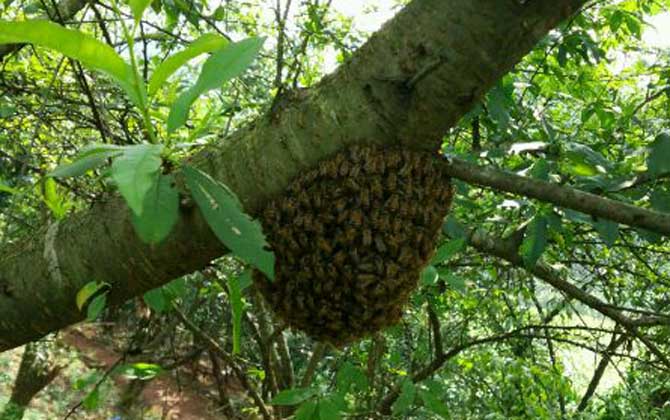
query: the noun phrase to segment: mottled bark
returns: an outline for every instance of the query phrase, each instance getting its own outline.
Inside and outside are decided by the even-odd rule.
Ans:
[[[26,345],[15,380],[10,399],[0,415],[0,420],[20,420],[32,399],[38,393],[53,381],[62,368],[58,360],[59,352],[56,344],[52,341],[41,340],[43,341],[32,342]]]
[[[411,148],[436,149],[444,133],[551,28],[578,10],[585,0],[537,0],[526,2],[507,0],[414,0],[378,32],[347,62],[313,88],[287,95],[279,101],[273,112],[199,154],[191,162],[226,184],[238,195],[248,211],[255,212],[271,197],[281,191],[294,176],[324,158],[352,144],[369,143],[400,145]],[[112,286],[110,297],[111,303],[119,303],[179,276],[203,267],[211,260],[225,252],[195,209],[183,209],[177,228],[164,243],[155,247],[146,246],[135,236],[126,207],[118,197],[94,205],[89,211],[74,215],[60,224],[52,224],[19,243],[1,249],[3,257],[0,263],[0,351],[14,347],[82,319],[84,315],[75,307],[75,293],[90,280],[109,282]]]

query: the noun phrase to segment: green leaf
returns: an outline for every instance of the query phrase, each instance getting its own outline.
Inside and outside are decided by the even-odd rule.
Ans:
[[[594,223],[594,226],[607,246],[611,248],[619,237],[619,225],[615,222],[605,219],[600,219],[598,222]]]
[[[416,393],[416,389],[414,384],[411,379],[405,378],[402,385],[400,393],[397,400],[395,402],[392,407],[392,411],[394,415],[401,415],[405,414],[414,402],[415,397]]]
[[[65,28],[48,20],[27,20],[29,21],[13,22],[0,21],[0,44],[17,43],[27,43],[48,48],[81,62],[84,66],[101,72],[109,76],[119,84],[126,92],[132,101],[137,105],[141,105],[141,88],[137,86],[132,67],[121,58],[112,47],[90,36],[78,31]]]
[[[445,404],[436,397],[432,392],[425,390],[419,390],[419,394],[423,401],[426,408],[432,412],[436,414],[442,418],[446,419],[450,418],[448,409]]]
[[[132,214],[132,222],[137,234],[145,243],[156,244],[160,242],[168,236],[178,219],[179,215],[179,202],[178,191],[173,187],[174,179],[172,175],[164,175],[160,174],[157,181],[145,195],[141,215]]]
[[[185,166],[183,172],[188,186],[205,219],[216,235],[230,250],[243,260],[262,271],[270,280],[274,280],[274,266],[275,260],[273,252],[264,249],[268,246],[260,224],[245,214],[238,199],[232,191],[203,172],[189,166]]]
[[[296,411],[294,416],[294,420],[311,420],[316,417],[317,403],[316,401],[310,400],[302,403]]]
[[[520,247],[520,253],[527,268],[533,268],[547,246],[547,217],[540,215],[536,215],[527,227],[525,232],[524,239]]]
[[[562,164],[564,170],[574,175],[581,176],[593,176],[602,173],[606,173],[611,165],[602,155],[584,144],[574,143],[567,143],[565,147],[564,158]]]
[[[228,279],[227,284],[231,306],[233,330],[233,354],[239,354],[241,346],[241,324],[244,305],[241,292],[240,281],[238,277],[232,276]]]
[[[83,407],[87,410],[95,410],[99,407],[100,403],[100,397],[99,388],[95,388],[86,396],[82,402]]]
[[[77,155],[74,161],[68,164],[60,165],[54,170],[47,175],[53,177],[62,177],[79,176],[90,170],[100,166],[106,163],[108,158],[112,158],[123,153],[123,147],[113,145],[97,144],[93,144],[82,149]]]
[[[325,399],[318,402],[318,408],[319,416],[320,420],[339,420],[342,418],[339,410],[334,402],[330,399]]]
[[[19,192],[17,189],[10,187],[2,182],[0,180],[0,193],[18,194]]]
[[[439,272],[440,277],[453,289],[461,293],[465,294],[467,291],[467,284],[465,278],[450,271],[444,269],[440,269]]]
[[[93,295],[97,294],[104,289],[108,289],[110,287],[109,283],[92,281],[85,285],[78,291],[75,299],[78,309],[82,310],[85,305]]]
[[[364,372],[359,368],[353,365],[349,362],[345,362],[336,375],[337,389],[339,393],[344,394],[350,391],[351,385],[355,385],[359,391],[364,391],[368,386],[368,381]]]
[[[71,206],[66,196],[59,193],[57,187],[56,183],[51,177],[44,180],[44,186],[43,201],[51,211],[55,218],[59,220],[64,218]]]
[[[164,61],[160,63],[154,71],[149,81],[148,90],[149,95],[153,95],[173,73],[186,63],[201,54],[215,51],[220,49],[227,45],[228,41],[219,35],[218,34],[205,34],[200,37],[183,50],[169,57]]]
[[[313,388],[296,388],[288,390],[284,390],[280,392],[272,399],[271,404],[274,405],[287,406],[296,405],[302,403],[317,394],[317,390]]]
[[[436,268],[432,265],[428,265],[423,269],[421,276],[421,284],[425,286],[429,286],[434,285],[437,281],[439,276]]]
[[[138,23],[141,19],[146,8],[151,4],[152,0],[128,0],[128,4],[130,8],[135,19],[135,22]]]
[[[141,216],[143,212],[145,197],[156,183],[160,173],[161,159],[160,155],[162,150],[162,145],[144,144],[125,147],[123,154],[115,158],[112,167],[112,177],[116,183],[121,194],[132,211],[137,215]]]
[[[670,133],[663,133],[658,135],[650,147],[650,151],[647,160],[647,165],[649,172],[653,175],[659,175],[670,172]]]
[[[192,103],[201,95],[210,90],[220,88],[223,83],[239,75],[249,66],[260,50],[265,38],[249,38],[239,42],[231,43],[208,58],[203,67],[196,84],[181,95],[172,106],[168,118],[168,132],[173,132],[185,123]]]
[[[500,84],[491,90],[487,96],[487,107],[492,120],[496,123],[498,130],[505,131],[509,125],[510,116],[509,114],[507,105],[508,101],[505,90],[502,84]]]
[[[662,212],[670,213],[670,192],[662,188],[655,188],[650,197],[651,207],[655,210]]]
[[[87,321],[93,321],[98,318],[98,317],[106,305],[107,297],[107,292],[94,298],[88,306],[87,309]]]
[[[167,301],[164,295],[162,288],[157,288],[149,291],[144,294],[143,297],[144,302],[153,310],[159,313],[164,312],[168,305]]]
[[[450,240],[445,244],[439,247],[432,259],[431,262],[432,265],[438,265],[448,260],[465,248],[466,243],[465,238],[461,237],[459,238]]]
[[[149,363],[143,363],[139,363],[127,364],[119,366],[117,370],[118,373],[124,376],[128,379],[135,380],[150,380],[154,378],[164,371],[161,366],[157,364]]]

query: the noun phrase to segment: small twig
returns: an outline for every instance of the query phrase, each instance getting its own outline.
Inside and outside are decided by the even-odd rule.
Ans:
[[[300,383],[301,388],[308,387],[311,383],[316,372],[319,363],[323,357],[326,351],[327,345],[320,342],[316,344],[316,345],[309,361],[305,372]]]

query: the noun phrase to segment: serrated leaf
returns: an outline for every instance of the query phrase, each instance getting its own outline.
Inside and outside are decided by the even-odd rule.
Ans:
[[[182,66],[192,59],[204,53],[212,52],[220,49],[227,45],[228,41],[219,35],[210,33],[203,35],[193,42],[183,50],[169,57],[164,61],[160,63],[154,71],[149,81],[148,90],[149,95],[153,95],[163,84],[170,76]]]
[[[167,301],[164,295],[162,288],[157,288],[149,291],[144,294],[143,297],[144,302],[153,310],[159,313],[164,312],[167,307]]]
[[[112,47],[94,38],[79,31],[65,28],[53,22],[45,20],[30,20],[18,22],[10,22],[0,21],[0,44],[27,43],[48,48],[77,60],[87,67],[107,74],[121,86],[135,104],[141,105],[141,88],[137,86],[132,67],[121,58]]]
[[[137,215],[141,216],[144,209],[144,201],[147,194],[157,182],[160,173],[162,145],[140,144],[125,147],[123,153],[115,158],[112,167],[112,171],[111,175],[118,187],[119,191],[132,211]]]
[[[87,308],[87,321],[93,321],[98,318],[98,317],[106,305],[107,299],[107,292],[94,298],[90,303]]]
[[[520,253],[527,268],[533,268],[547,246],[547,218],[541,215],[536,215],[526,228],[524,239],[520,247]]]
[[[302,403],[317,394],[317,390],[313,388],[293,388],[295,389],[284,390],[280,392],[272,399],[271,404],[274,405],[287,406],[296,405]]]
[[[167,237],[178,220],[179,214],[179,200],[178,191],[173,187],[174,179],[172,175],[165,175],[159,174],[158,182],[152,186],[145,196],[141,215],[132,214],[132,222],[136,232],[141,239],[146,243],[153,244],[157,244]]]
[[[438,265],[448,260],[465,248],[466,243],[465,238],[461,237],[459,238],[450,240],[445,244],[439,247],[432,259],[431,262],[432,265]]]
[[[180,95],[171,108],[168,118],[168,132],[173,132],[185,123],[192,103],[201,95],[210,90],[219,88],[227,81],[237,76],[247,69],[262,47],[265,38],[249,38],[242,41],[229,44],[224,48],[212,54],[205,63],[195,85]]]
[[[315,418],[317,413],[316,411],[318,406],[316,401],[309,400],[303,403],[298,408],[295,413],[294,420],[311,420]]]
[[[416,389],[414,384],[411,379],[405,378],[403,382],[399,396],[395,402],[392,407],[392,411],[394,415],[402,415],[406,413],[414,402],[415,397],[416,393]]]
[[[232,252],[243,260],[262,271],[270,280],[274,280],[274,254],[266,249],[268,245],[259,222],[252,219],[244,212],[238,199],[232,191],[203,172],[189,166],[185,166],[183,172],[188,186],[205,219],[216,235]]]
[[[656,137],[656,138],[650,146],[650,151],[647,160],[648,171],[653,175],[659,175],[670,172],[670,133],[662,133]]]
[[[241,347],[241,329],[242,317],[244,306],[241,292],[240,281],[238,277],[232,276],[228,280],[227,284],[231,306],[233,331],[233,354],[239,354]]]

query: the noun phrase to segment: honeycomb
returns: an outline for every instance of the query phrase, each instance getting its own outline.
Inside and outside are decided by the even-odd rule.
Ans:
[[[449,209],[453,196],[450,179],[436,162],[436,157],[428,153],[357,145],[323,161],[316,168],[298,176],[281,196],[268,204],[260,216],[268,241],[276,255],[275,280],[271,283],[258,270],[254,274],[254,280],[263,295],[280,319],[289,326],[303,331],[312,338],[341,347],[397,322],[411,293],[416,287],[421,272],[433,253],[443,220]]]

